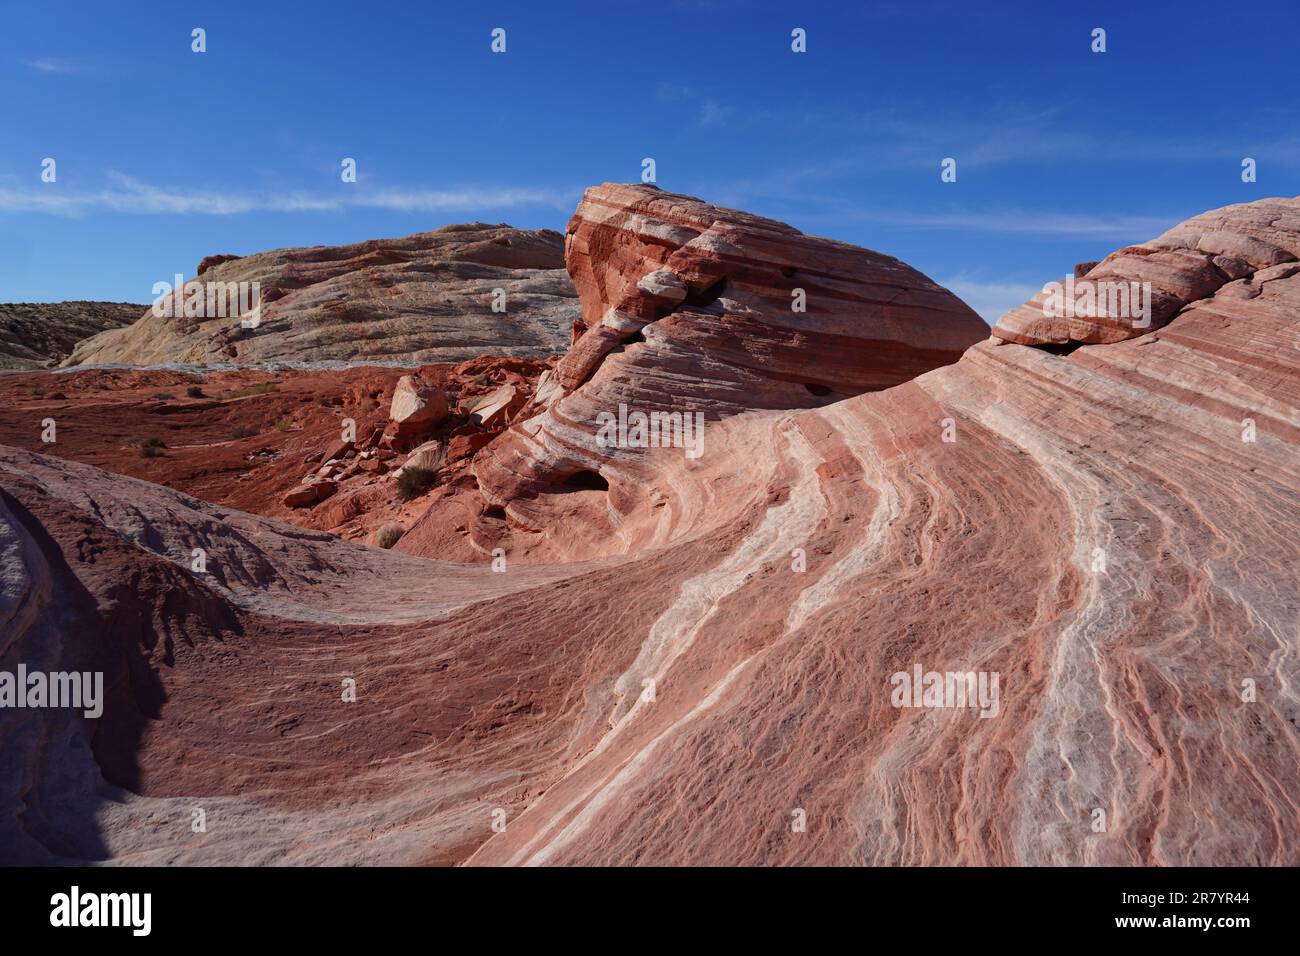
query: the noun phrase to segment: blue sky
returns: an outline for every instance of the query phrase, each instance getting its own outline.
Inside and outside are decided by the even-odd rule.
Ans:
[[[0,302],[81,298],[148,301],[153,283],[191,272],[201,256],[397,236],[472,219],[562,229],[585,185],[639,179],[643,156],[656,159],[659,186],[788,221],[798,228],[893,254],[946,284],[990,319],[1080,262],[1155,235],[1182,218],[1222,204],[1300,192],[1300,108],[1294,94],[1300,14],[1293,3],[890,3],[743,2],[465,3],[71,3],[44,1],[0,4]],[[358,182],[340,182],[342,158],[357,159]],[[1241,159],[1257,159],[1258,183],[1241,182]],[[790,31],[806,29],[808,53],[791,53]],[[1092,28],[1107,30],[1107,53],[1090,52]],[[492,28],[506,29],[507,53],[490,52]],[[57,183],[40,182],[43,158],[57,160]],[[207,53],[190,52],[194,27],[207,30]],[[939,179],[944,157],[957,159],[957,182]]]

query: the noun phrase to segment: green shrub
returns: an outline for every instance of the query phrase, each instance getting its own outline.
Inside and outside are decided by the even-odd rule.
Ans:
[[[433,469],[412,466],[403,468],[397,480],[398,496],[402,501],[408,501],[424,494],[437,482],[438,472]]]
[[[206,397],[201,387],[194,385],[188,387],[186,391],[186,395],[191,398],[202,398]]]

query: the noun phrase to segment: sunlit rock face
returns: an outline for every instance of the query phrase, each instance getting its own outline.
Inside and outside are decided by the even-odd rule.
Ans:
[[[348,246],[281,249],[242,257],[210,256],[201,261],[195,276],[130,325],[82,341],[65,364],[163,364],[167,363],[344,362],[456,363],[487,354],[541,359],[564,351],[579,311],[573,287],[564,271],[562,237],[556,232],[477,223],[451,226],[402,238],[373,240]],[[175,286],[173,275],[158,278]]]
[[[1118,250],[1070,283],[1063,281],[1002,316],[992,333],[1002,340],[1024,344],[1107,343],[1134,338],[1164,326],[1185,306],[1205,299],[1230,283],[1250,278],[1260,285],[1273,279],[1289,277],[1300,268],[1294,265],[1300,258],[1300,199],[1275,198],[1221,208],[1194,217],[1146,243]]]
[[[107,701],[98,722],[68,711],[0,710],[0,853],[6,861],[108,860],[147,863],[1135,865],[1293,865],[1300,862],[1298,644],[1300,629],[1300,273],[1262,264],[1187,301],[1157,329],[1120,341],[1063,349],[989,340],[897,386],[776,407],[778,362],[747,364],[758,398],[708,420],[702,455],[671,447],[637,452],[637,496],[621,489],[632,455],[592,459],[608,490],[587,477],[557,498],[583,520],[604,509],[619,545],[586,536],[560,509],[534,511],[546,548],[582,560],[516,561],[525,534],[500,515],[502,557],[414,529],[392,550],[365,547],[33,452],[0,448],[0,671],[22,662],[104,670]],[[693,321],[723,322],[702,306],[660,317],[674,329],[606,353],[591,375],[533,403],[551,429],[568,403],[593,388],[649,396],[648,380],[704,399],[730,376],[720,359],[633,367],[636,352],[675,356]],[[424,518],[458,511],[467,537],[472,487],[440,499]],[[632,288],[664,263],[596,281],[603,289]],[[593,456],[590,431],[575,424],[568,432],[572,456]],[[970,700],[949,693],[947,675],[972,675]],[[194,805],[208,808],[208,833],[190,829]],[[206,551],[207,573],[191,571],[193,548]],[[494,463],[509,434],[478,453]],[[533,461],[555,461],[540,438]]]
[[[922,274],[894,258],[843,243],[804,235],[788,225],[642,185],[605,185],[588,189],[566,231],[565,259],[582,303],[581,334],[553,372],[545,376],[519,422],[481,457],[476,470],[484,508],[502,509],[524,549],[563,515],[570,536],[600,551],[599,538],[615,549],[626,546],[617,526],[646,492],[647,463],[635,437],[612,444],[600,438],[603,416],[667,415],[707,425],[749,410],[815,407],[904,382],[925,371],[954,362],[967,347],[988,337],[988,328],[970,308]],[[500,543],[501,525],[474,521],[470,537],[485,549]],[[415,548],[422,536],[446,538],[443,529],[421,528],[406,546]],[[574,510],[583,502],[594,503],[584,518]],[[609,488],[597,498],[580,492]]]

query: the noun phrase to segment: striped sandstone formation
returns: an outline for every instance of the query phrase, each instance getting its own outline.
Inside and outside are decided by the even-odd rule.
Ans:
[[[699,416],[711,423],[748,411],[824,406],[857,394],[895,386],[933,368],[954,362],[966,348],[988,336],[988,327],[967,305],[924,275],[891,257],[839,242],[805,235],[787,225],[643,185],[606,184],[588,190],[566,229],[565,259],[582,303],[581,334],[553,372],[543,375],[532,403],[506,435],[482,455],[476,470],[481,501],[432,514],[403,547],[457,548],[446,526],[469,526],[467,542],[485,552],[504,544],[529,557],[563,556],[546,529],[563,522],[565,536],[624,550],[632,544],[620,530],[621,517],[636,509],[652,469],[639,449],[601,447],[597,442],[599,417],[625,410]],[[610,487],[608,499],[586,515],[576,514],[574,491]],[[494,517],[503,511],[508,527]]]
[[[883,371],[841,369],[830,349],[787,363],[774,312],[742,277],[779,272],[778,229],[753,236],[754,266],[728,253],[726,306],[678,308],[645,324],[647,340],[605,350],[587,328],[540,411],[539,480],[551,480],[559,441],[590,462],[586,408],[620,397],[688,396],[711,411],[702,456],[667,447],[592,462],[607,482],[504,505],[502,541],[519,541],[518,518],[542,522],[552,561],[447,561],[431,546],[418,555],[379,550],[197,501],[167,489],[26,451],[0,448],[0,671],[20,663],[104,669],[110,693],[100,721],[64,711],[0,711],[0,853],[9,862],[584,864],[984,864],[1295,865],[1300,862],[1300,647],[1300,271],[1260,258],[1256,247],[1210,237],[1226,222],[1273,222],[1272,248],[1297,249],[1284,199],[1209,214],[1171,232],[1184,249],[1260,263],[1234,279],[1160,288],[1186,300],[1152,332],[1066,350],[993,338],[968,348],[958,361],[875,391]],[[692,241],[658,224],[634,229],[655,262],[619,258],[629,237],[590,226],[585,212],[569,238],[569,264],[597,329],[612,307],[642,322],[633,289]],[[973,707],[897,706],[893,677],[915,670],[997,674],[998,706],[985,718]],[[498,470],[509,434],[482,452],[481,484]],[[954,316],[943,294],[920,285],[941,327]],[[815,288],[866,297],[865,287],[823,277]],[[208,809],[207,833],[190,831],[192,806]],[[189,570],[193,547],[207,548],[208,573]],[[614,543],[581,532],[603,518]],[[340,700],[343,679],[357,681],[357,703]],[[814,403],[804,381],[833,389]],[[730,334],[733,314],[751,335]]]

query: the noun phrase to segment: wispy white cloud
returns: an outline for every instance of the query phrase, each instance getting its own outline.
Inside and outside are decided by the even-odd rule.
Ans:
[[[370,189],[362,184],[340,184],[334,192],[247,192],[152,185],[119,172],[108,172],[106,187],[90,190],[68,189],[57,183],[20,187],[0,186],[0,213],[39,213],[73,216],[102,211],[144,215],[232,215],[262,212],[293,213],[340,212],[350,208],[366,208],[415,213],[451,212],[538,206],[569,210],[576,202],[580,190],[538,189],[507,187],[472,187],[442,190],[411,188]]]
[[[699,113],[696,122],[699,127],[716,127],[725,126],[733,114],[731,108],[713,99],[707,99],[701,104]]]
[[[24,65],[37,72],[51,74],[68,75],[79,74],[88,72],[89,66],[86,60],[78,58],[40,57],[24,61]]]
[[[661,82],[656,86],[656,95],[659,100],[671,104],[673,109],[683,111],[696,128],[716,131],[726,129],[733,132],[740,129],[753,127],[769,120],[765,110],[747,109],[742,113],[732,105],[696,87],[677,83]]]

